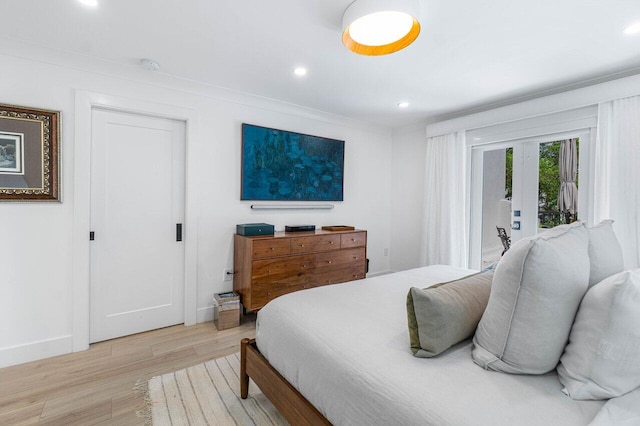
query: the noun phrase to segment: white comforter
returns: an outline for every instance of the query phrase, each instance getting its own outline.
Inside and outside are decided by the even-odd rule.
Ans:
[[[406,295],[410,287],[424,287],[470,274],[474,271],[446,266],[431,266],[353,282],[305,290],[277,298],[262,309],[258,314],[256,338],[259,349],[275,368],[335,425],[563,425],[587,425],[603,405],[601,401],[574,401],[562,393],[560,384],[555,373],[538,376],[511,375],[486,371],[474,364],[470,356],[471,344],[467,340],[437,357],[429,359],[413,357],[410,350],[406,314]]]

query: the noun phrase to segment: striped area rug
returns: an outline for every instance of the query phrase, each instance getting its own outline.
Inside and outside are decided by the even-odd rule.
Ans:
[[[239,352],[179,371],[152,378],[148,384],[148,400],[151,404],[152,425],[157,426],[172,425],[176,426],[191,425],[195,426],[206,425],[289,425],[286,421],[251,380],[249,390],[249,397],[243,401],[239,395],[239,377],[240,361]]]

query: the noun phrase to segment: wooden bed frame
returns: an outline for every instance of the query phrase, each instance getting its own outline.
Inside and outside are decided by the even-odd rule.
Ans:
[[[246,399],[248,395],[250,377],[291,425],[332,425],[329,421],[297,390],[279,373],[273,368],[265,357],[259,352],[254,339],[244,338],[241,342],[241,363],[240,378],[241,398]]]

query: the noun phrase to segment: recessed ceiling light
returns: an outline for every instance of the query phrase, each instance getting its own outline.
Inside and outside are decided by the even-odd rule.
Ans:
[[[305,76],[307,73],[307,69],[303,67],[295,67],[293,71],[296,76]]]
[[[93,7],[97,7],[98,5],[98,0],[78,0],[80,3],[86,6]]]
[[[640,22],[637,22],[625,28],[624,33],[628,35],[630,35],[640,33]]]
[[[400,102],[396,105],[400,108],[407,108],[409,107],[409,103],[407,102]]]

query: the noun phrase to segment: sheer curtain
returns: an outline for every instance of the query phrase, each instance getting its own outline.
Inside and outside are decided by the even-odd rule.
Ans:
[[[464,131],[450,134],[427,138],[424,194],[425,195],[423,221],[422,244],[423,251],[422,258],[425,265],[442,264],[464,267],[468,265],[466,218],[466,152]]]
[[[598,135],[594,150],[594,193],[593,220],[595,224],[603,219],[610,218],[614,220],[614,229],[623,249],[625,268],[631,269],[640,267],[639,245],[640,241],[640,96],[611,101],[599,104],[598,119]]]

